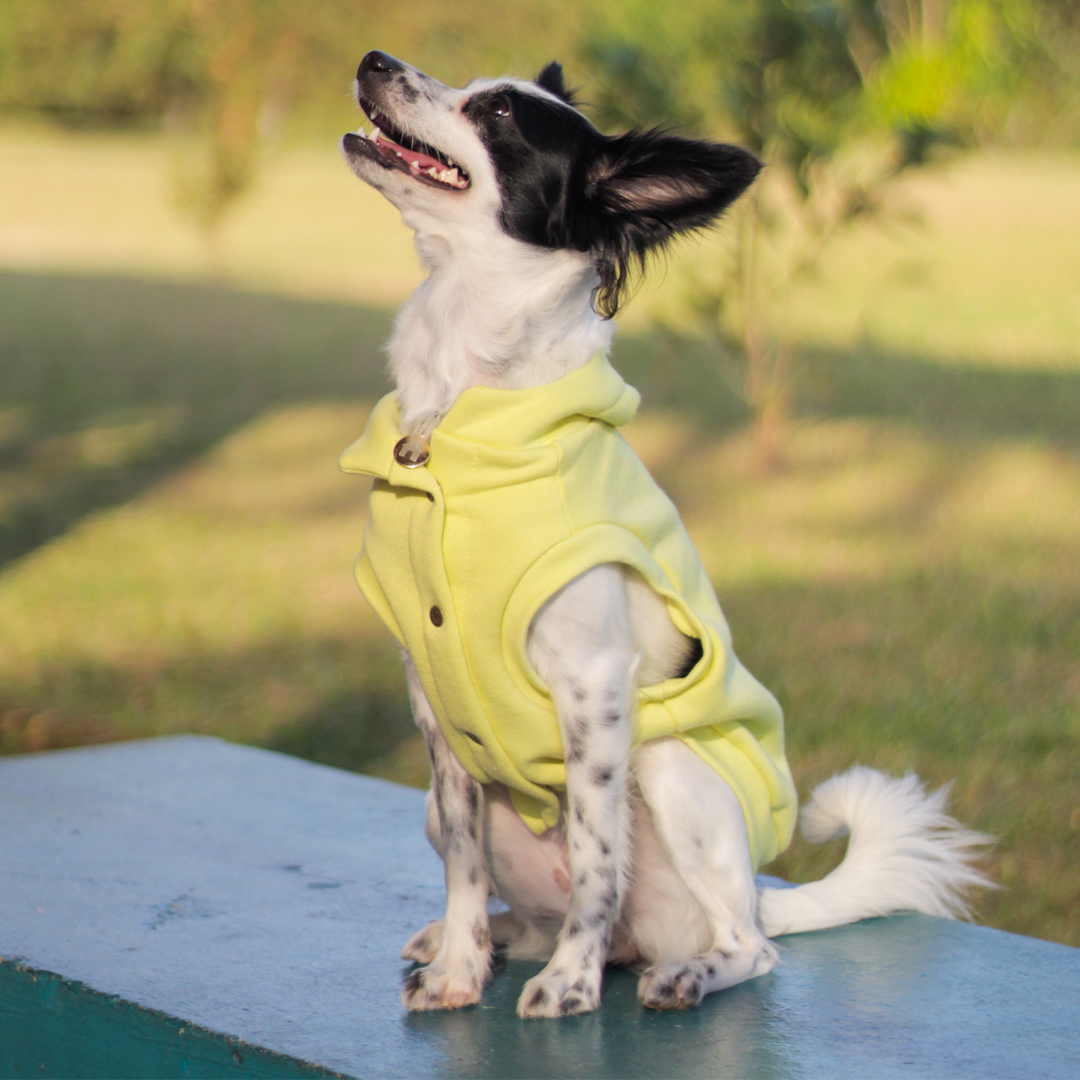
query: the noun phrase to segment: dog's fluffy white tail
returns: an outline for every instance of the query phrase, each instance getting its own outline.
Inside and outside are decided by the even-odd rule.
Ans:
[[[822,842],[850,832],[847,854],[839,866],[819,881],[789,888],[763,888],[759,890],[759,918],[767,936],[830,928],[865,918],[906,910],[946,917],[971,917],[965,894],[970,888],[994,886],[973,864],[980,848],[992,842],[990,837],[966,829],[946,813],[949,786],[928,793],[914,774],[898,780],[861,766],[820,784],[801,813],[801,831],[811,842]]]

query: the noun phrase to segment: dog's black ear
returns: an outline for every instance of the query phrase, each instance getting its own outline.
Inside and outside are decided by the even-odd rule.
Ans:
[[[590,195],[608,214],[627,219],[626,225],[641,233],[639,240],[652,247],[678,233],[708,226],[753,182],[762,165],[751,153],[735,146],[685,138],[659,131],[635,132],[609,140],[606,152],[596,158],[589,171]]]
[[[732,145],[693,140],[656,130],[632,133],[609,139],[588,167],[587,190],[594,250],[602,283],[596,299],[597,309],[608,318],[616,312],[627,284],[632,263],[643,264],[647,253],[662,246],[677,234],[709,227],[754,180],[762,165],[751,153]]]
[[[551,61],[544,67],[535,80],[536,84],[571,105],[575,104],[575,93],[566,87],[562,65],[556,61]]]

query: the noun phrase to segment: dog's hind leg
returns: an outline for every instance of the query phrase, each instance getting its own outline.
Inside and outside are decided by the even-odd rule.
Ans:
[[[444,859],[447,899],[446,914],[429,964],[407,975],[402,992],[403,1003],[411,1010],[449,1009],[477,1003],[490,970],[492,947],[487,906],[490,884],[480,834],[482,819],[482,788],[459,764],[442,734],[410,660],[406,663],[410,699],[415,717],[425,736],[431,763],[433,800],[437,811],[437,836],[429,817],[429,837]],[[414,938],[406,947],[416,959],[430,951]]]
[[[673,737],[641,745],[635,757],[635,776],[651,816],[653,828],[672,865],[705,915],[713,941],[705,953],[679,960],[653,955],[660,961],[640,975],[638,996],[645,1006],[660,1009],[686,1008],[699,1004],[705,995],[769,972],[778,960],[776,950],[756,924],[757,894],[744,817],[736,795],[688,746]],[[670,957],[673,943],[666,942],[663,951]],[[648,942],[639,942],[648,956]]]
[[[592,1011],[599,1005],[602,974],[626,884],[630,862],[627,781],[637,660],[629,636],[625,587],[617,568],[600,566],[577,579],[550,599],[534,621],[530,641],[530,657],[551,693],[563,740],[567,787],[566,830],[570,893],[567,912],[556,942],[554,954],[544,970],[526,983],[517,1006],[521,1017],[551,1017]]]
[[[428,923],[408,941],[401,954],[402,958],[426,964],[431,962],[437,953],[442,941],[445,920],[439,919]],[[504,911],[489,915],[489,922],[492,947],[497,950],[517,945],[528,933],[528,929],[512,912]]]

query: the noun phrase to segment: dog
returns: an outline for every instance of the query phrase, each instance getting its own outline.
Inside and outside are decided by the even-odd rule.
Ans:
[[[597,1009],[605,964],[640,966],[638,996],[645,1007],[666,1010],[697,1006],[706,995],[771,971],[779,956],[770,938],[908,909],[944,916],[966,916],[965,891],[986,882],[973,861],[983,839],[946,815],[946,789],[928,794],[913,775],[897,781],[860,766],[819,786],[802,813],[802,831],[815,842],[850,832],[845,861],[823,880],[795,887],[758,887],[755,870],[786,847],[795,824],[797,799],[783,751],[783,719],[774,698],[740,665],[710,583],[674,510],[616,430],[636,409],[637,397],[607,363],[613,318],[646,258],[676,236],[706,228],[754,181],[760,162],[743,149],[652,129],[604,136],[581,114],[554,61],[533,81],[502,77],[450,88],[385,53],[372,51],[359,64],[355,98],[375,130],[345,134],[342,151],[353,172],[397,207],[429,275],[398,315],[388,354],[397,390],[378,404],[361,439],[341,457],[344,470],[373,476],[369,520],[356,573],[364,593],[403,646],[411,707],[427,742],[432,774],[425,832],[446,865],[446,918],[421,928],[405,946],[404,1004],[410,1010],[454,1009],[479,1002],[496,951],[548,962],[522,989],[517,1012],[522,1018],[567,1016]],[[506,907],[489,916],[491,895]]]

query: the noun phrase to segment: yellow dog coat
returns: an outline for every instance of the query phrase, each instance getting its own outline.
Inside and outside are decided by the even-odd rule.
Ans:
[[[369,518],[355,572],[360,587],[379,616],[408,651],[430,704],[455,755],[476,781],[506,784],[523,819],[537,834],[559,822],[558,792],[567,787],[563,746],[552,700],[526,657],[526,632],[539,607],[560,588],[588,569],[607,562],[633,567],[664,600],[678,629],[701,642],[702,656],[687,676],[640,689],[634,721],[634,744],[671,734],[683,740],[730,784],[743,806],[755,868],[777,856],[790,841],[798,802],[783,750],[783,717],[777,701],[739,662],[708,576],[674,507],[616,429],[634,415],[640,398],[601,356],[553,383],[527,390],[465,389],[433,434],[425,466],[409,469],[395,461],[394,447],[401,437],[394,394],[377,403],[362,437],[341,456],[344,471],[373,476]]]

